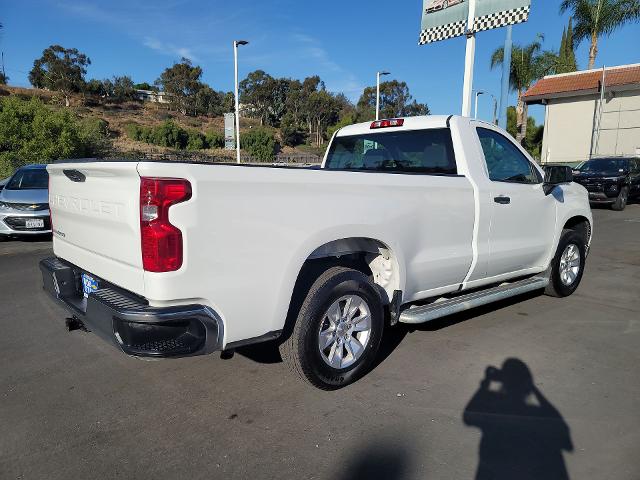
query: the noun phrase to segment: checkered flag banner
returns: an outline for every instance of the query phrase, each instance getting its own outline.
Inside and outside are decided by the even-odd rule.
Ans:
[[[478,17],[477,16],[474,22],[474,31],[476,32],[488,30],[505,26],[526,22],[528,19],[530,11],[530,5],[525,6],[509,10],[492,13]]]
[[[463,20],[443,25],[437,26],[433,28],[421,30],[419,44],[422,45],[455,37],[463,35],[465,31],[467,22]]]
[[[467,21],[469,10],[469,0],[423,0],[423,10],[419,43],[422,45],[464,35],[467,29]],[[531,0],[475,0],[475,15],[473,32],[478,32],[524,22],[528,20],[530,10]]]

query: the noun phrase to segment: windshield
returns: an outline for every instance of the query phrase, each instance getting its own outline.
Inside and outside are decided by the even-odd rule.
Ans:
[[[9,190],[44,189],[48,189],[48,174],[46,169],[24,169],[22,170],[18,170],[8,182],[5,188]]]
[[[577,167],[577,171],[588,173],[595,173],[614,174],[623,173],[627,167],[627,162],[623,159],[608,159],[604,158],[602,159],[598,159],[590,160]]]
[[[379,133],[338,137],[332,142],[325,165],[326,169],[402,172],[441,174],[457,174],[450,129],[429,129],[412,131]]]

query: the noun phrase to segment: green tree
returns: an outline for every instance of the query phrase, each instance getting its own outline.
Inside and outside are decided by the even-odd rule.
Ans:
[[[570,17],[568,25],[563,31],[562,38],[557,59],[557,64],[555,69],[555,73],[568,73],[577,71],[577,66],[574,48],[572,20]]]
[[[308,120],[311,126],[313,134],[313,143],[319,146],[324,143],[324,134],[328,126],[335,124],[338,120],[342,105],[341,99],[323,89],[312,92],[309,96],[307,109],[308,113]]]
[[[297,122],[293,114],[288,113],[282,118],[280,130],[280,133],[283,144],[292,147],[303,144],[305,140],[305,132],[298,121]]]
[[[517,120],[517,132],[515,137],[518,142],[522,143],[527,133],[527,128],[528,106],[524,103],[522,96],[532,83],[547,74],[554,72],[558,62],[558,56],[554,53],[547,51],[542,51],[542,47],[540,41],[535,41],[525,46],[513,45],[510,78],[510,86],[512,90],[517,92],[517,104],[516,108]],[[493,54],[491,60],[491,69],[503,64],[504,53],[503,48],[499,48]]]
[[[608,36],[626,23],[637,21],[640,16],[640,0],[563,0],[560,5],[560,13],[570,11],[575,21],[574,38],[577,44],[586,39],[590,40],[588,69],[593,69],[597,55],[599,37]]]
[[[261,125],[268,124],[270,116],[274,90],[276,85],[276,81],[273,77],[262,70],[258,70],[248,74],[247,78],[241,81],[239,85],[240,95],[240,101],[249,115],[259,119]]]
[[[131,78],[127,76],[113,76],[113,93],[112,97],[115,101],[122,102],[122,101],[131,100],[135,98],[135,93],[134,84]]]
[[[42,101],[35,97],[25,100],[15,96],[0,98],[0,177],[7,176],[20,166],[29,163],[46,163],[57,159],[72,158],[99,157],[107,155],[111,149],[111,143],[108,137],[108,124],[103,120],[94,118],[81,120],[68,109],[50,109]]]
[[[84,92],[90,95],[102,97],[106,95],[105,85],[103,81],[95,79],[91,79],[84,85]]]
[[[425,104],[420,104],[413,99],[406,82],[400,82],[396,80],[381,83],[380,88],[380,114],[381,118],[389,118],[422,115],[426,115],[430,113],[428,106]],[[376,92],[376,86],[371,87],[366,87],[357,104],[358,119],[366,121],[375,119]]]
[[[544,128],[544,125],[537,125],[533,117],[528,117],[527,122],[527,133],[526,137],[522,143],[523,147],[536,159],[540,159]],[[510,106],[507,110],[507,132],[515,138],[518,132],[517,125],[517,118],[516,107]]]
[[[195,95],[195,112],[198,114],[215,117],[216,116],[220,116],[224,113],[225,93],[216,91],[207,85],[203,83]]]
[[[87,66],[91,64],[90,59],[84,54],[75,49],[66,49],[59,45],[52,45],[44,50],[42,56],[34,61],[33,67],[29,74],[29,80],[32,85],[37,88],[46,88],[51,90],[60,92],[64,97],[66,106],[69,107],[69,94],[76,92],[80,92],[84,86],[84,78]]]
[[[577,62],[575,54],[575,46],[573,24],[573,20],[570,16],[569,20],[567,30],[564,55],[565,55],[567,70],[571,72],[578,70]]]
[[[139,90],[156,91],[157,93],[158,89],[157,86],[149,84],[148,82],[140,82],[142,83],[137,83],[134,85],[134,89]]]
[[[184,115],[196,113],[195,95],[204,86],[200,81],[202,74],[202,68],[198,66],[193,66],[191,60],[182,57],[181,61],[166,69],[156,81],[155,83],[163,89],[163,91],[170,95],[172,105]]]

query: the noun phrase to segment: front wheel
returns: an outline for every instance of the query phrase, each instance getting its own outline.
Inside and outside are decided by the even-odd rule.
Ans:
[[[624,210],[627,204],[629,195],[629,187],[624,185],[621,189],[615,201],[612,205],[611,208],[616,211],[620,211]]]
[[[295,373],[313,385],[324,390],[334,390],[350,384],[366,373],[373,363],[381,341],[384,325],[384,316],[382,302],[374,285],[362,272],[344,267],[332,267],[319,276],[309,290],[298,314],[292,333],[283,343],[280,348],[283,359]]]
[[[550,282],[545,291],[547,295],[558,297],[565,297],[571,295],[577,288],[582,278],[586,257],[586,245],[585,240],[582,235],[573,230],[563,230],[556,253],[550,267]]]

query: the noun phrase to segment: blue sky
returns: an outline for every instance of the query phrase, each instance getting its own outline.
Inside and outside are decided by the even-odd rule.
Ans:
[[[355,101],[364,87],[375,83],[375,72],[380,69],[390,70],[395,78],[406,81],[417,101],[428,103],[434,114],[460,113],[465,41],[459,38],[424,46],[417,46],[422,6],[422,0],[335,1],[313,2],[294,0],[247,1],[163,0],[148,2],[113,0],[1,0],[0,5],[0,23],[4,24],[0,40],[10,84],[28,86],[27,73],[44,48],[55,43],[80,49],[92,59],[87,78],[103,78],[115,75],[129,75],[137,82],[153,82],[164,69],[182,56],[189,57],[204,70],[203,80],[216,89],[231,90],[233,85],[232,41],[236,38],[250,40],[250,45],[241,48],[241,77],[256,69],[262,69],[273,75],[297,78],[319,74],[331,91],[341,91]],[[530,22],[514,26],[514,42],[529,43],[539,32],[545,35],[544,48],[558,49],[563,27],[569,18],[558,14],[559,0],[533,0]],[[602,39],[596,66],[640,63],[640,24],[633,24],[620,29],[611,37]],[[478,33],[474,87],[499,95],[500,71],[488,69],[491,53],[504,42],[505,29]],[[579,67],[586,68],[588,44],[584,42],[577,51]],[[492,107],[490,99],[480,101],[480,117],[490,119]],[[542,109],[538,106],[531,112],[541,121]]]

